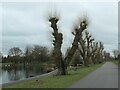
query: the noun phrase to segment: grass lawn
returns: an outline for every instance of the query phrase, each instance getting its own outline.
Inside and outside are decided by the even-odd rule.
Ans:
[[[71,70],[69,71],[69,75],[61,76],[51,76],[43,78],[39,78],[38,81],[37,83],[36,80],[25,81],[21,83],[18,83],[12,84],[8,86],[4,87],[5,88],[66,88],[70,86],[74,83],[87,75],[98,68],[104,64],[97,64],[95,65],[94,65],[90,67],[85,67],[75,70],[77,71]]]

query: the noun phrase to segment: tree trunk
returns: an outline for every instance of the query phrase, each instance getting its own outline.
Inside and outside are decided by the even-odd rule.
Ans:
[[[64,62],[62,63],[60,68],[58,68],[58,75],[66,75],[67,73],[67,68],[65,67],[65,63]]]

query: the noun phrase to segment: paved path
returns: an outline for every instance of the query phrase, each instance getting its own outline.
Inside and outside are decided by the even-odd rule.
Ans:
[[[99,68],[87,76],[76,83],[74,84],[70,87],[68,88],[118,88],[118,69],[116,65],[110,62],[106,62],[103,66]]]

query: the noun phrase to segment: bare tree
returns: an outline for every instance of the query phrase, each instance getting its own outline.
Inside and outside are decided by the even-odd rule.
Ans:
[[[43,62],[47,61],[48,57],[48,52],[49,52],[47,47],[42,46],[38,45],[34,45],[34,47],[27,46],[25,52],[25,61],[30,62]]]
[[[10,49],[8,55],[11,57],[13,58],[11,58],[14,63],[18,63],[20,60],[20,58],[23,54],[22,50],[18,47],[14,47]]]
[[[97,43],[100,45],[97,47],[96,56],[96,58],[95,58],[98,63],[101,63],[103,59],[103,53],[104,47],[102,43],[102,42]]]
[[[22,50],[18,47],[14,47],[9,50],[9,54],[7,55],[14,56],[21,56],[23,54]]]
[[[39,62],[43,62],[47,61],[48,57],[48,52],[49,52],[47,47],[42,46],[38,45],[34,45],[33,51],[32,52],[34,59],[38,61]]]
[[[81,57],[82,57],[84,61],[84,65],[87,66],[89,66],[90,60],[92,59],[92,55],[93,57],[95,50],[96,52],[97,46],[97,42],[96,45],[95,43],[93,47],[93,42],[94,40],[89,33],[90,32],[85,31],[87,32],[83,33],[85,36],[81,35],[79,42],[79,49],[78,47]]]
[[[53,43],[54,47],[53,54],[55,62],[56,60],[56,65],[58,69],[58,74],[62,75],[66,75],[67,73],[67,67],[69,64],[72,58],[78,47],[78,43],[80,39],[80,37],[82,33],[87,27],[87,22],[86,20],[82,20],[77,27],[74,28],[74,32],[73,32],[75,37],[74,38],[72,45],[72,46],[69,51],[65,58],[64,59],[62,58],[61,47],[63,38],[63,34],[58,32],[58,28],[57,24],[59,20],[60,19],[56,16],[50,16],[49,21],[51,24],[51,28],[53,29],[53,33],[52,33],[54,37]]]
[[[117,59],[119,54],[120,54],[120,52],[117,50],[113,50],[113,54],[115,59]]]
[[[104,52],[104,59],[105,61],[109,61],[110,59],[110,53],[105,51]]]
[[[91,44],[91,48],[93,52],[91,56],[91,57],[93,64],[96,64],[97,62],[96,58],[98,45],[98,42],[92,42]]]

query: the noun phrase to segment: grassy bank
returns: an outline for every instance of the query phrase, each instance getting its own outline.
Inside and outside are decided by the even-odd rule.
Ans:
[[[71,70],[69,71],[69,75],[61,76],[51,76],[44,78],[40,79],[42,78],[39,78],[38,81],[34,80],[29,81],[25,81],[21,83],[18,83],[12,84],[8,86],[4,87],[5,88],[64,88],[68,87],[74,83],[87,75],[101,66],[103,65],[101,64],[98,64],[94,65],[90,67],[85,67],[75,70],[77,71]]]
[[[113,63],[120,67],[120,64],[118,60],[111,61],[113,62]]]

